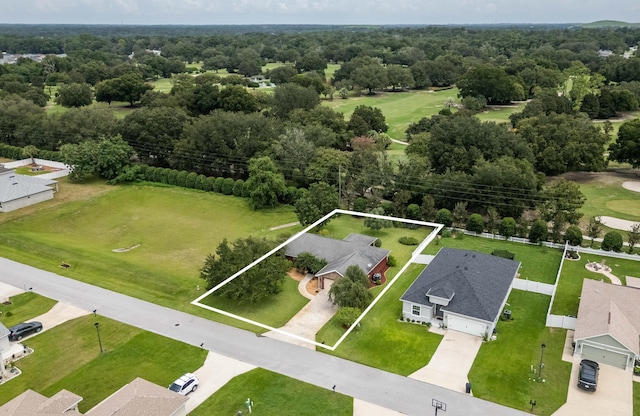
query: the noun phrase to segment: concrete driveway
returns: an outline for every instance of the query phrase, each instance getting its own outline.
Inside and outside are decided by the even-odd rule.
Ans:
[[[89,314],[89,312],[66,303],[58,302],[47,312],[39,316],[27,320],[28,322],[35,321],[41,322],[43,326],[41,333],[50,329],[67,321]],[[21,343],[38,334],[33,334],[21,339]]]
[[[597,391],[589,392],[582,390],[577,387],[580,358],[577,354],[573,360],[570,382],[568,391],[567,402],[557,411],[552,415],[557,416],[592,415],[629,416],[633,414],[633,379],[632,372],[606,365],[600,365]]]
[[[292,318],[288,321],[286,325],[278,329],[280,330],[301,337],[310,341],[315,341],[316,334],[333,316],[337,312],[337,307],[333,305],[328,296],[329,290],[333,282],[328,279],[325,282],[325,289],[321,290]],[[308,348],[315,350],[315,345],[296,338],[294,338],[278,332],[270,331],[265,334],[265,336]]]
[[[436,351],[430,361],[428,365],[408,376],[415,379],[446,388],[458,392],[465,392],[466,384],[468,380],[467,376],[469,372],[482,343],[482,339],[478,337],[451,330],[447,330]]]
[[[184,406],[188,414],[201,404],[234,377],[256,368],[255,366],[212,352],[209,352],[203,366],[193,372],[199,379],[200,383],[197,390],[188,395],[189,399]]]
[[[24,292],[25,291],[21,289],[11,285],[0,282],[0,302],[4,302],[9,301],[11,297],[18,295]]]

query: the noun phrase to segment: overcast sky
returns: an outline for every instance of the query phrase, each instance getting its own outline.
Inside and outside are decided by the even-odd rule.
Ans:
[[[477,23],[570,23],[603,20],[620,20],[630,22],[640,22],[640,0],[437,0],[170,0],[0,0],[0,23],[140,24],[454,24]]]

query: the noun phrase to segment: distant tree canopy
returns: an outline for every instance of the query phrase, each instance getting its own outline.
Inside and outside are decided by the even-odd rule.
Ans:
[[[239,304],[254,304],[281,292],[282,284],[291,265],[281,252],[268,257],[217,290],[213,293],[235,301]],[[264,239],[251,237],[243,239],[239,239],[231,243],[226,239],[217,247],[215,255],[208,255],[200,272],[201,278],[205,280],[207,289],[211,289],[260,257],[276,246],[275,242]]]

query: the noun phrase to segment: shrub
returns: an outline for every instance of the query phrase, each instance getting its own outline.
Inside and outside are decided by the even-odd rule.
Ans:
[[[494,256],[500,257],[512,260],[515,258],[515,254],[507,250],[501,249],[497,249],[490,253]]]
[[[574,246],[578,246],[582,244],[583,238],[582,232],[579,227],[575,225],[571,225],[566,229],[564,238],[570,245]]]
[[[214,186],[216,179],[215,177],[207,177],[205,183],[204,190],[208,192],[212,192],[214,190]]]
[[[499,228],[499,234],[508,239],[515,235],[517,226],[515,219],[512,217],[506,217],[502,219]]]
[[[366,212],[367,210],[368,200],[365,198],[359,197],[354,201],[353,210],[357,212]]]
[[[419,220],[421,217],[421,211],[420,206],[414,203],[407,205],[406,213],[406,217],[410,219]],[[404,224],[411,225],[415,225],[413,224],[406,223]]]
[[[453,222],[453,216],[450,210],[446,209],[447,208],[443,208],[439,210],[436,212],[435,222],[438,223],[442,224],[447,227],[451,227],[451,226]]]
[[[171,171],[171,169],[167,168],[162,168],[160,172],[160,182],[164,184],[168,184],[168,176]]]
[[[380,206],[384,211],[384,215],[389,216],[393,214],[394,210],[393,203],[388,201],[385,201],[381,203]]]
[[[198,174],[194,172],[189,172],[191,173],[188,173],[185,179],[185,186],[186,188],[195,189],[195,185],[198,175]]]
[[[176,178],[176,185],[181,187],[185,187],[186,183],[186,179],[188,174],[190,174],[188,172],[183,170],[179,172]]]
[[[388,256],[387,261],[386,263],[388,267],[395,267],[397,264],[397,260],[392,256]]]
[[[282,197],[283,201],[282,200],[283,203],[293,205],[297,201],[298,197],[298,190],[299,189],[294,186],[288,186],[285,190]]]
[[[601,245],[601,249],[607,251],[612,251],[619,252],[622,250],[623,242],[622,235],[618,232],[612,231],[607,233],[604,237]]]
[[[234,180],[231,178],[225,178],[222,185],[221,192],[225,195],[232,195],[233,191],[234,184]]]
[[[480,214],[475,213],[471,215],[470,215],[467,221],[466,228],[469,231],[477,233],[482,233],[484,230],[484,220]]]
[[[233,195],[238,197],[242,197],[245,196],[244,190],[245,188],[245,182],[241,179],[239,179],[235,181],[233,188]]]
[[[352,307],[340,307],[336,313],[336,318],[340,324],[344,326],[349,327],[355,322],[362,313],[360,309]]]
[[[169,171],[167,175],[167,183],[171,185],[176,185],[177,181],[177,176],[179,172],[176,170],[173,169]]]
[[[450,238],[451,236],[451,231],[447,229],[443,229],[441,234],[443,238]]]
[[[406,245],[410,245],[410,246],[419,244],[419,242],[416,238],[412,237],[402,236],[404,237],[400,237],[398,241],[401,244]]]
[[[197,176],[196,181],[194,186],[196,188],[194,189],[205,190],[206,186],[207,177],[205,175],[201,174]]]
[[[542,242],[547,240],[548,236],[548,232],[547,223],[543,220],[536,220],[532,225],[529,234],[529,240],[533,243],[537,243]]]
[[[215,180],[213,188],[213,192],[220,193],[222,193],[222,189],[224,182],[224,178],[222,177],[217,177]]]
[[[376,239],[373,244],[376,247],[381,247],[382,244],[380,239]]]

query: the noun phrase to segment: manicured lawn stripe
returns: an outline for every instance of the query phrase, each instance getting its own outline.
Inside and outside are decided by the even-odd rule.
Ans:
[[[265,370],[258,368],[234,378],[193,411],[189,415],[196,416],[236,415],[241,410],[245,415],[249,413],[244,403],[249,397],[254,404],[251,415],[306,416],[328,415],[337,416],[351,416],[353,412],[353,398],[337,393],[332,392],[329,385],[325,389]]]
[[[499,321],[497,328],[497,340],[483,343],[469,375],[475,397],[487,400],[522,410],[530,410],[529,400],[533,399],[537,401],[535,414],[550,415],[566,401],[571,364],[561,360],[567,330],[545,328],[545,319],[550,297],[529,292],[513,290],[508,301],[513,314],[513,321]],[[535,381],[536,376],[532,373],[532,368],[538,368],[540,359],[542,343],[545,343],[543,376],[544,382]]]

